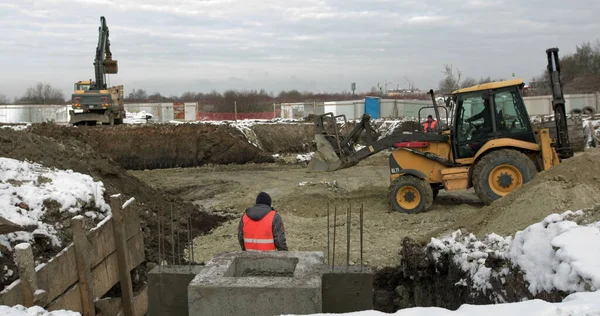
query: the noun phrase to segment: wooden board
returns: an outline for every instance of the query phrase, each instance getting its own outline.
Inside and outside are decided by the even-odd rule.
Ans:
[[[58,255],[49,260],[37,273],[38,285],[40,289],[46,290],[47,294],[45,301],[39,303],[46,305],[51,302],[75,284],[78,280],[74,247],[71,243]],[[93,269],[99,265],[103,259],[116,252],[116,248],[114,243],[113,224],[113,220],[110,219],[100,227],[88,234],[90,263]],[[0,295],[0,304],[12,306],[22,303],[22,298],[19,281],[10,289]],[[132,237],[140,235],[140,220],[137,215],[125,212],[125,227],[129,246],[132,241]],[[143,256],[143,237],[135,237],[142,238],[142,258]],[[98,291],[93,294],[98,296]],[[102,295],[107,291],[100,293]]]
[[[122,298],[107,298],[96,301],[96,305],[101,312],[105,315],[117,315],[122,309]],[[134,312],[135,316],[142,316],[148,314],[148,295],[147,291],[148,289],[147,284],[138,294],[134,296]]]
[[[91,271],[92,283],[92,292],[95,298],[103,295],[119,281],[116,252],[115,251]],[[58,300],[50,303],[45,309],[50,310],[65,309],[65,305],[70,310],[81,312],[80,292],[77,284]],[[143,234],[139,233],[128,241],[128,264],[129,270],[133,269],[143,262],[145,259],[143,238]],[[78,301],[78,304],[71,304],[71,302]]]

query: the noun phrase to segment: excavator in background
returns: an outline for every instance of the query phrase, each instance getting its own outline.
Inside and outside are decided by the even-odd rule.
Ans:
[[[106,20],[103,15],[100,19],[99,35],[94,62],[95,80],[79,81],[74,85],[74,92],[72,95],[72,108],[69,112],[70,116],[70,124],[76,125],[95,125],[99,122],[104,124],[113,125],[122,124],[126,114],[123,101],[124,95],[122,84],[119,86],[107,87],[106,74],[116,74],[118,70],[117,60],[112,60],[112,54],[110,50],[109,30],[106,24]]]
[[[389,157],[390,183],[387,200],[391,208],[396,211],[412,214],[428,210],[440,190],[464,190],[472,188],[486,205],[505,196],[522,185],[532,180],[537,173],[549,169],[575,154],[569,140],[557,47],[546,50],[550,80],[553,93],[553,106],[557,132],[557,138],[552,140],[548,128],[534,130],[521,94],[525,82],[519,79],[487,83],[453,91],[451,97],[454,104],[450,115],[452,122],[443,126],[438,123],[434,132],[427,133],[420,131],[395,133],[379,139],[369,122],[370,116],[365,114],[357,125],[346,135],[337,125],[338,118],[346,119],[344,115],[334,116],[332,112],[320,115],[315,123],[317,151],[309,163],[308,170],[314,172],[333,171],[351,167],[367,157],[387,149],[393,149]],[[433,91],[430,91],[435,118],[440,122],[440,110],[448,108],[438,106]],[[355,146],[363,134],[367,145],[358,151]]]

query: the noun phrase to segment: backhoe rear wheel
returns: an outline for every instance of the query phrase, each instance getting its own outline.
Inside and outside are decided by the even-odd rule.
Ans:
[[[430,185],[425,181],[411,175],[402,175],[393,181],[389,187],[388,198],[388,203],[394,211],[411,214],[415,214],[426,210],[430,208],[433,202],[433,191]]]
[[[511,149],[502,149],[493,151],[487,154],[475,165],[472,178],[474,190],[482,201],[487,205],[491,204],[492,202],[505,196],[527,182],[531,181],[537,172],[537,168],[532,160],[520,151]]]

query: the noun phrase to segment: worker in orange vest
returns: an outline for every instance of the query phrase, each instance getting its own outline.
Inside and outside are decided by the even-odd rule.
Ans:
[[[238,227],[238,240],[243,251],[288,251],[282,218],[272,206],[272,200],[269,194],[262,192],[257,196],[255,205],[245,210]]]
[[[424,124],[424,132],[434,132],[436,128],[437,124],[437,121],[433,119],[432,115],[428,115],[427,120]]]

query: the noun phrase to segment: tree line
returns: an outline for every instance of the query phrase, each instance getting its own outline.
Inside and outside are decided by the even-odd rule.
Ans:
[[[565,94],[588,93],[594,93],[600,91],[600,39],[594,44],[588,41],[576,46],[576,53],[568,54],[562,54],[559,50],[559,59],[561,67],[561,75],[563,83],[563,90]],[[443,73],[444,77],[439,83],[439,91],[442,93],[449,93],[454,90],[474,85],[495,81],[506,80],[503,78],[485,78],[475,79],[471,77],[467,77],[463,79],[463,75],[460,69],[456,69],[451,65],[444,65]],[[530,80],[528,89],[525,95],[546,95],[551,94],[547,69],[544,69],[539,76],[534,77]]]
[[[317,93],[294,90],[282,91],[276,94],[263,89],[242,91],[228,90],[221,93],[214,90],[207,93],[191,91],[184,92],[178,96],[165,96],[158,92],[150,94],[144,89],[134,89],[125,96],[125,102],[132,103],[173,102],[198,102],[205,107],[205,111],[211,111],[217,108],[221,111],[232,111],[236,103],[241,111],[252,104],[254,111],[258,107],[268,109],[275,103],[312,102],[340,101],[345,100],[361,99],[367,96],[382,96],[381,92],[374,88],[367,92],[354,94],[349,92],[329,93]],[[560,54],[561,69],[565,93],[592,93],[600,91],[600,39],[595,44],[584,42],[576,47],[575,53],[569,54]],[[13,104],[70,104],[61,90],[53,87],[48,83],[40,82],[35,85],[27,88],[23,96],[14,99]],[[487,82],[503,80],[506,78],[493,78],[489,77],[476,79],[472,77],[464,77],[462,72],[452,65],[444,65],[442,71],[443,79],[439,81],[437,94],[448,94],[453,90]],[[551,93],[548,81],[547,70],[543,70],[540,75],[531,79],[527,95],[546,95]],[[410,99],[428,99],[426,92],[418,92],[409,94],[390,96],[385,98]],[[0,93],[0,104],[9,104],[10,100],[4,95]]]

